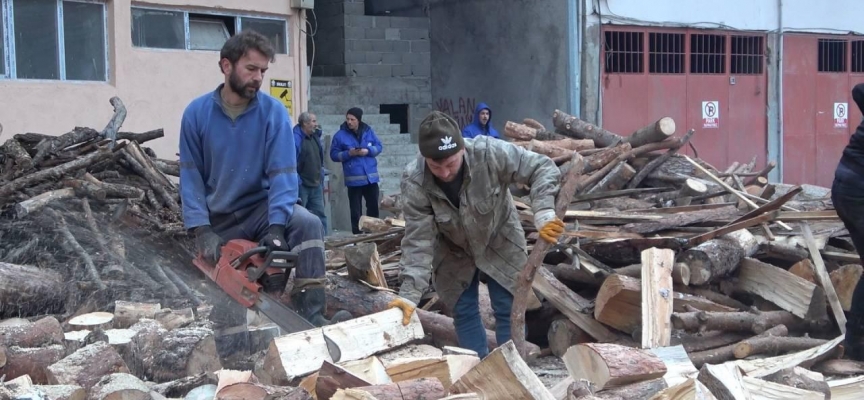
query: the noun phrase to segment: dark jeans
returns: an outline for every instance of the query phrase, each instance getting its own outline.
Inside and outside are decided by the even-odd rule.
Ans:
[[[295,279],[302,279],[323,278],[325,274],[323,231],[320,220],[302,206],[294,205],[293,214],[286,225],[285,238],[292,251],[298,252],[298,260],[294,269]],[[268,209],[268,202],[264,200],[258,204],[231,214],[212,215],[210,219],[213,230],[225,240],[242,239],[258,242],[266,235],[269,226]]]
[[[849,232],[854,245],[859,255],[864,254],[864,176],[859,175],[841,163],[835,172],[835,177],[832,187],[832,201],[837,213]],[[854,291],[847,327],[847,338],[852,339],[864,340],[864,280],[860,280]]]
[[[354,187],[347,187],[348,191],[349,202],[351,218],[352,233],[356,234],[360,234],[361,232],[358,226],[360,218],[362,214],[362,199],[366,201],[366,215],[370,217],[379,218],[379,212],[378,203],[379,187],[377,183]]]
[[[481,359],[488,355],[489,351],[487,344],[486,332],[479,311],[479,270],[477,270],[471,284],[461,295],[454,307],[453,314],[454,324],[460,347],[476,351]],[[508,290],[492,279],[488,279],[487,285],[495,318],[496,341],[500,346],[510,340],[511,334],[511,311],[514,297]]]
[[[299,188],[299,197],[304,207],[313,214],[319,218],[323,226],[325,236],[327,232],[327,218],[325,212],[325,205],[323,191],[323,185],[316,187],[308,187],[301,184]]]

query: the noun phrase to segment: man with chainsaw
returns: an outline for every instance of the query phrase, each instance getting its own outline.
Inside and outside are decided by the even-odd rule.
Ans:
[[[419,134],[420,156],[406,167],[401,180],[402,207],[405,220],[405,234],[401,244],[402,254],[401,261],[403,281],[398,294],[402,297],[389,305],[401,307],[408,317],[429,285],[430,275],[440,300],[453,318],[460,346],[477,352],[481,358],[488,355],[486,333],[479,314],[478,285],[482,279],[487,282],[495,318],[496,338],[500,345],[510,340],[510,317],[517,277],[527,261],[526,241],[519,217],[508,188],[513,182],[530,186],[530,198],[536,226],[542,239],[554,243],[564,230],[564,225],[554,212],[555,197],[559,190],[560,171],[550,158],[488,136],[480,136],[474,139],[464,139],[455,120],[444,113],[434,111],[420,123]]]
[[[213,91],[194,99],[183,112],[180,133],[180,183],[184,225],[194,235],[198,252],[209,262],[214,264],[220,259],[221,246],[229,240],[238,239],[256,241],[272,250],[294,251],[298,254],[291,296],[295,311],[317,327],[331,322],[324,318],[325,300],[325,278],[323,232],[321,221],[298,203],[298,179],[295,146],[290,118],[285,109],[275,98],[260,92],[265,73],[274,58],[274,48],[266,37],[256,32],[246,30],[230,38],[221,49],[219,65],[225,81]],[[282,291],[287,283],[287,274],[280,274],[285,279],[266,282],[268,291]]]

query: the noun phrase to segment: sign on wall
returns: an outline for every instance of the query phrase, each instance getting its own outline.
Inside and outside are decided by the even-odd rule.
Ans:
[[[291,80],[283,80],[271,79],[270,86],[270,95],[277,99],[285,106],[288,111],[289,115],[293,115],[293,86]]]
[[[834,125],[835,128],[848,128],[848,114],[847,116],[848,108],[848,103],[834,103],[833,111]]]
[[[719,128],[719,101],[702,101],[702,112],[703,128]]]

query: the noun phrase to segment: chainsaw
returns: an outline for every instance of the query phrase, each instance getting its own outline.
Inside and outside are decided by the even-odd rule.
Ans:
[[[290,251],[271,250],[248,240],[234,239],[222,246],[219,260],[214,266],[200,254],[193,260],[193,264],[232,298],[244,307],[260,312],[269,318],[279,327],[283,334],[315,329],[314,325],[281,302],[276,295],[281,293],[288,278],[297,261],[298,254]],[[329,337],[323,335],[333,362],[338,362],[342,355],[338,347]]]

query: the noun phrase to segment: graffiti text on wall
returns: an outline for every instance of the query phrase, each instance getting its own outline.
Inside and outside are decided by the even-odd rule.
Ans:
[[[454,99],[442,98],[438,99],[435,103],[436,110],[443,112],[453,117],[459,124],[460,128],[463,128],[472,122],[474,110],[476,106],[476,99],[467,97],[452,98]]]

